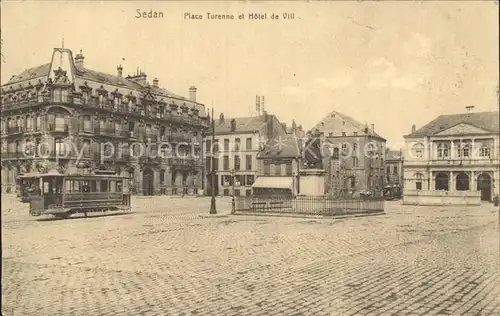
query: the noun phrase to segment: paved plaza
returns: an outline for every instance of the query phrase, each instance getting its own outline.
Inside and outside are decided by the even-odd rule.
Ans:
[[[229,216],[231,199],[217,199],[219,214],[229,215],[212,218],[200,216],[208,213],[210,202],[208,198],[178,198],[164,197],[134,198],[132,213],[114,216],[99,216],[61,220],[43,220],[28,216],[28,205],[18,203],[11,197],[4,197],[2,203],[2,305],[4,315],[319,315],[500,315],[500,275],[498,213],[493,205],[485,204],[480,207],[406,207],[397,202],[387,202],[386,215],[359,218],[329,219],[249,216]]]

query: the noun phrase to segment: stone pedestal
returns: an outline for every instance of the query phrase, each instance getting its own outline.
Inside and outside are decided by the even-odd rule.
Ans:
[[[304,169],[299,172],[300,177],[299,178],[299,194],[302,196],[323,196],[325,193],[324,186],[325,180],[325,176],[326,172],[321,169]]]

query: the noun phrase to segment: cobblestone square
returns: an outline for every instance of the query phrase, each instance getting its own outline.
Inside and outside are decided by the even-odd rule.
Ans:
[[[219,214],[228,216],[207,217],[211,201],[206,198],[177,198],[163,196],[148,198],[135,197],[132,213],[113,216],[76,217],[65,220],[47,220],[28,216],[28,205],[17,202],[11,197],[4,197],[2,203],[2,302],[4,315],[500,315],[500,277],[498,213],[492,204],[484,204],[480,207],[406,207],[397,202],[386,202],[386,215],[367,217],[338,219],[230,216],[231,200],[222,198],[216,200]]]

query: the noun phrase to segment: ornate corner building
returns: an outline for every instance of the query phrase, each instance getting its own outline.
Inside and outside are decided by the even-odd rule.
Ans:
[[[189,87],[189,99],[172,93],[160,87],[156,78],[149,84],[145,73],[137,71],[135,75],[124,77],[122,65],[118,66],[115,76],[84,68],[84,57],[81,52],[74,57],[70,49],[55,48],[50,63],[26,70],[12,78],[1,87],[1,99],[2,175],[1,182],[2,192],[14,192],[18,175],[42,170],[53,167],[69,173],[99,169],[113,170],[120,175],[129,177],[132,191],[143,195],[172,194],[196,194],[201,185],[203,160],[199,157],[203,131],[208,127],[205,106],[196,101],[196,87]]]

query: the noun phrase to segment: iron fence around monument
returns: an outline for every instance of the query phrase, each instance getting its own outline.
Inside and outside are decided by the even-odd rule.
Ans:
[[[317,216],[334,216],[377,213],[384,213],[385,201],[384,197],[352,199],[337,199],[330,196],[253,196],[249,197],[235,197],[235,214],[281,214]]]

